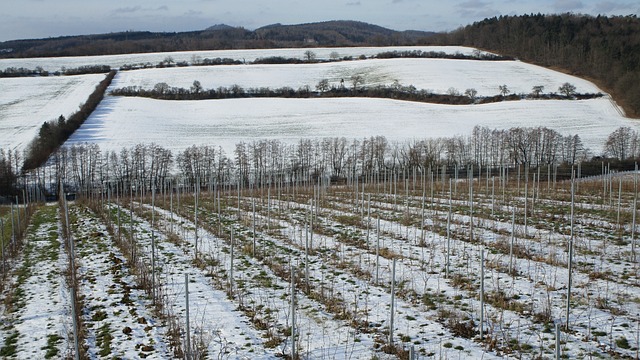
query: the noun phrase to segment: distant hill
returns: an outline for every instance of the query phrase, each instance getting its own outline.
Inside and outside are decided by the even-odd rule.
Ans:
[[[229,25],[223,24],[216,24],[204,30],[209,31],[226,30],[233,29],[233,27]]]
[[[317,46],[329,47],[338,46],[360,46],[413,45],[435,34],[430,32],[414,31],[397,31],[361,22],[351,21],[328,21],[324,22],[295,25],[274,24],[251,31],[240,27],[233,27],[223,24],[214,25],[202,31],[163,33],[132,31],[104,34],[72,36],[42,39],[19,40],[0,42],[0,57],[44,57],[101,55],[151,52],[260,48],[302,47]]]
[[[267,39],[281,43],[288,43],[292,45],[301,44],[317,44],[323,46],[382,45],[404,45],[415,44],[418,40],[433,36],[434,32],[409,31],[399,32],[375,25],[354,21],[328,21],[326,22],[292,25],[286,25],[276,24],[263,27],[255,30],[255,34],[261,39]]]

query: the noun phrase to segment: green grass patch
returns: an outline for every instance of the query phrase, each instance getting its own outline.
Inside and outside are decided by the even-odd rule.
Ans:
[[[105,311],[99,310],[91,317],[91,320],[96,322],[104,320],[107,318],[107,314]]]
[[[0,356],[4,358],[5,357],[15,356],[16,355],[18,336],[19,336],[18,332],[14,332],[6,338],[4,346],[0,349]]]
[[[63,338],[57,334],[49,334],[51,335],[47,335],[47,344],[46,346],[42,348],[42,350],[46,350],[45,357],[45,359],[57,358],[59,354],[59,350],[57,346]]]
[[[98,354],[103,357],[105,357],[111,354],[111,345],[113,338],[109,325],[109,323],[106,323],[102,326],[101,326],[96,337],[96,342],[100,350]]]

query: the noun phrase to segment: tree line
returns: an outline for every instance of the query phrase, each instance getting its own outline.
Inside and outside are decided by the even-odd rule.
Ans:
[[[106,90],[115,76],[117,71],[111,70],[107,75],[96,87],[94,91],[90,94],[86,102],[80,106],[78,111],[70,115],[68,119],[61,115],[58,119],[51,121],[44,122],[39,131],[37,136],[29,145],[25,153],[25,157],[23,165],[23,170],[29,170],[34,169],[45,164],[49,157],[79,128],[97,107],[100,102],[103,98]]]
[[[630,116],[640,117],[640,19],[635,15],[610,17],[566,14],[554,15],[531,14],[520,16],[504,16],[488,18],[446,34],[441,34],[429,39],[425,43],[434,44],[471,46],[515,57],[522,60],[547,67],[559,68],[578,76],[592,79],[601,87],[611,94],[624,108]]]
[[[74,68],[63,68],[59,71],[50,72],[39,66],[33,69],[10,67],[0,71],[0,78],[22,77],[41,76],[60,76],[65,75],[67,76],[76,75],[110,73],[111,67],[107,65],[87,65]]]
[[[200,66],[240,65],[247,64],[295,64],[363,60],[368,58],[364,55],[358,57],[348,56],[341,56],[336,52],[331,52],[329,59],[318,59],[316,53],[311,50],[304,51],[303,58],[277,56],[261,57],[249,62],[227,58],[202,58],[196,55],[192,56],[191,61],[176,61],[170,55],[155,64],[151,63],[124,64],[118,69],[123,71],[143,69]],[[405,58],[432,58],[445,59],[468,60],[497,61],[512,60],[514,58],[476,51],[469,55],[458,52],[453,54],[444,52],[413,50],[411,51],[388,51],[379,53],[370,57],[380,59]],[[107,73],[113,69],[107,65],[86,65],[75,68],[63,68],[58,71],[48,71],[39,66],[34,69],[10,67],[0,71],[0,78],[7,77],[18,77],[75,75]]]
[[[2,149],[0,149],[0,197],[5,196],[13,196],[17,194],[17,187],[18,173],[16,166],[19,160],[18,154],[10,150],[6,152]]]
[[[515,128],[501,130],[476,126],[469,135],[406,141],[390,141],[383,136],[355,139],[340,137],[317,139],[301,139],[295,143],[286,143],[279,140],[259,140],[238,143],[230,154],[220,147],[209,145],[193,146],[176,153],[156,144],[141,144],[118,151],[102,151],[96,143],[59,147],[49,158],[47,165],[18,174],[19,158],[16,152],[0,152],[0,195],[13,195],[17,193],[18,181],[22,175],[29,175],[30,181],[37,181],[39,188],[51,190],[60,188],[59,179],[64,179],[65,185],[77,190],[89,190],[106,182],[118,183],[122,188],[159,186],[177,175],[185,185],[193,185],[198,182],[203,186],[221,185],[262,186],[274,182],[296,184],[322,179],[339,182],[348,179],[365,178],[369,181],[390,180],[428,171],[454,176],[458,170],[474,167],[478,174],[491,170],[494,175],[521,166],[550,169],[565,168],[581,163],[583,176],[598,174],[604,161],[610,164],[611,169],[632,170],[640,154],[640,140],[637,132],[627,127],[621,127],[610,134],[604,144],[603,151],[595,154],[584,146],[578,134],[564,135],[545,127]]]
[[[89,189],[105,181],[118,182],[124,189],[134,185],[146,187],[159,186],[172,176],[178,176],[187,184],[200,183],[203,187],[215,184],[231,184],[243,186],[262,186],[276,181],[291,184],[297,184],[322,178],[336,180],[366,176],[371,179],[444,168],[448,174],[472,165],[479,169],[512,167],[521,164],[537,167],[576,163],[588,159],[590,153],[583,145],[578,135],[563,136],[556,131],[543,127],[500,130],[476,126],[471,135],[397,142],[392,142],[381,136],[359,139],[348,139],[341,137],[318,139],[302,139],[293,144],[275,140],[259,140],[237,143],[231,155],[220,147],[206,145],[190,147],[176,154],[156,144],[141,144],[118,151],[103,152],[96,144],[77,145],[59,148],[52,156],[45,171],[53,171],[49,178],[63,178],[76,189]]]
[[[204,89],[200,81],[195,80],[190,88],[173,87],[164,82],[157,83],[152,89],[146,89],[139,86],[129,86],[111,90],[109,95],[116,96],[144,97],[162,100],[200,100],[246,98],[304,98],[317,97],[322,98],[357,97],[381,98],[418,102],[456,105],[483,104],[504,101],[514,101],[526,99],[545,100],[565,100],[576,99],[581,100],[602,97],[602,93],[577,93],[574,85],[566,83],[558,88],[559,93],[543,93],[544,86],[533,86],[531,92],[527,94],[512,94],[507,85],[501,85],[496,89],[498,94],[491,96],[479,96],[474,88],[467,89],[463,93],[451,87],[445,94],[436,94],[428,90],[418,89],[412,85],[403,85],[396,80],[390,85],[379,85],[367,87],[365,77],[359,74],[355,74],[345,80],[341,79],[340,83],[332,83],[327,79],[320,80],[313,89],[308,84],[297,89],[289,87],[272,88],[268,87],[250,88],[244,88],[237,84],[230,87],[219,87],[215,89]]]
[[[512,57],[494,54],[478,50],[474,50],[471,54],[464,54],[460,52],[453,53],[448,53],[441,51],[433,51],[411,50],[403,51],[395,50],[393,51],[387,51],[378,54],[374,57],[380,59],[403,58],[426,58],[445,59],[468,60],[497,61],[512,61],[516,59]]]

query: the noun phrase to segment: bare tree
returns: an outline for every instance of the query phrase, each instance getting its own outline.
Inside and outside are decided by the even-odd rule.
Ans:
[[[532,95],[535,97],[540,97],[544,89],[544,86],[540,85],[535,85],[537,86],[533,86],[532,91]]]
[[[464,94],[468,97],[474,102],[477,96],[477,90],[473,88],[468,88],[470,89],[466,89]]]
[[[447,91],[447,95],[454,96],[460,96],[460,95],[459,91],[455,88],[454,87],[450,87]]]
[[[511,92],[506,84],[504,85],[500,85],[499,87],[499,91],[500,93],[503,97],[509,94]]]
[[[364,78],[362,75],[358,74],[353,74],[350,79],[353,87],[353,91],[356,91],[358,86],[360,85],[364,85]]]
[[[558,91],[562,93],[568,98],[572,97],[575,93],[576,91],[576,87],[573,85],[567,82],[566,81],[563,85],[558,88]]]
[[[174,61],[173,57],[169,56],[167,56],[163,61],[164,64],[168,66],[172,65],[175,61]]]
[[[170,86],[165,82],[161,82],[156,84],[155,83],[154,89],[157,93],[162,94],[166,93],[170,88]]]
[[[637,137],[637,133],[629,127],[620,127],[609,135],[605,143],[605,153],[610,156],[614,157],[623,161],[635,152],[632,145],[636,142]]]
[[[304,52],[304,56],[307,62],[312,62],[316,60],[316,56],[315,52],[311,51],[312,50],[308,50]]]
[[[327,79],[321,79],[316,86],[316,89],[322,93],[329,90],[330,88],[329,80]]]
[[[201,84],[198,80],[195,80],[192,85],[190,91],[195,94],[199,94],[203,89],[202,85]]]

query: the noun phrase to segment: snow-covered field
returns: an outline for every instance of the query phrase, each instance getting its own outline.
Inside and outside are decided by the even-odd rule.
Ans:
[[[528,100],[464,106],[439,105],[380,99],[349,98],[329,99],[242,99],[187,101],[165,101],[141,98],[107,97],[82,127],[67,141],[66,146],[87,142],[98,144],[104,150],[118,150],[123,147],[131,147],[139,143],[155,143],[175,151],[180,151],[194,144],[220,146],[231,155],[236,143],[262,139],[279,139],[293,144],[301,138],[345,137],[356,138],[384,135],[387,139],[400,141],[458,135],[469,135],[474,126],[479,125],[502,129],[521,126],[547,126],[565,135],[579,134],[585,145],[595,153],[601,152],[606,136],[620,126],[630,126],[636,129],[640,128],[635,121],[622,117],[608,98],[580,101]]]
[[[471,192],[466,181],[456,181],[453,190],[435,177],[380,184],[334,186],[326,189],[280,188],[202,193],[196,213],[194,197],[183,190],[155,196],[136,194],[135,201],[114,200],[113,189],[93,205],[97,215],[83,201],[71,206],[71,230],[76,247],[81,315],[85,328],[82,346],[90,358],[168,358],[176,355],[175,338],[185,346],[187,305],[185,275],[189,275],[190,340],[210,358],[271,359],[291,354],[291,320],[295,318],[295,342],[302,358],[363,359],[407,358],[411,345],[422,358],[554,358],[557,344],[565,358],[633,358],[640,346],[640,276],[637,260],[633,181],[630,177],[616,182],[605,177],[580,183],[577,199],[571,297],[567,313],[568,249],[571,219],[569,183],[516,184],[514,171],[509,182],[477,180]],[[218,145],[231,154],[236,142],[267,138],[293,143],[301,138],[385,136],[392,141],[459,135],[467,136],[476,125],[498,128],[546,126],[565,134],[579,134],[585,145],[598,154],[607,135],[621,125],[639,129],[635,121],[623,117],[609,97],[580,101],[523,100],[482,105],[452,106],[367,98],[303,99],[247,99],[172,101],[108,96],[67,145],[92,141],[108,151],[153,142],[177,152],[194,144]],[[362,71],[381,83],[394,80],[432,90],[474,87],[485,92],[502,82],[515,91],[543,84],[548,92],[567,80],[583,91],[598,91],[592,84],[517,62],[504,63],[406,59],[356,61],[339,64],[166,69],[120,73],[112,86],[151,85],[156,81],[184,87],[199,79],[205,87],[228,86],[232,80],[245,88],[272,81],[283,86],[313,85],[319,76],[337,78]],[[9,262],[0,314],[0,356],[23,359],[68,356],[73,352],[70,311],[71,303],[65,276],[68,264],[59,210],[53,206],[41,207],[32,218],[23,249]],[[34,136],[41,122],[75,110],[104,75],[0,80],[1,147],[21,147]],[[163,294],[164,315],[159,315],[143,285],[153,265],[155,290]],[[6,228],[12,226],[9,209],[0,208]],[[556,335],[554,325],[567,322],[571,328]],[[296,303],[292,308],[291,276],[293,272]],[[438,70],[421,69],[421,64],[438,64]],[[389,330],[393,330],[393,349],[388,346]],[[179,329],[169,330],[174,315]],[[397,263],[393,290],[391,269]]]
[[[301,138],[339,137],[356,138],[383,135],[394,141],[469,134],[474,125],[503,129],[519,126],[546,126],[565,134],[579,134],[585,145],[598,155],[608,134],[620,126],[638,127],[635,121],[624,118],[619,109],[607,98],[584,101],[524,101],[468,106],[450,106],[375,99],[243,99],[195,101],[165,101],[107,96],[88,120],[71,138],[66,145],[93,141],[108,151],[150,142],[178,151],[195,144],[220,145],[230,154],[237,142],[263,138],[278,139],[292,143]],[[229,87],[236,84],[245,88],[314,87],[323,78],[338,86],[343,78],[348,88],[351,75],[362,75],[365,86],[390,85],[395,81],[436,93],[447,93],[451,87],[459,92],[475,87],[479,95],[497,95],[499,85],[507,85],[513,93],[529,93],[533,86],[544,86],[544,92],[556,92],[563,82],[573,83],[579,92],[599,92],[598,88],[588,81],[518,61],[484,61],[433,59],[370,59],[320,64],[248,65],[151,69],[119,72],[109,89],[131,86],[151,88],[158,82],[165,82],[172,86],[188,88],[197,79],[204,88]],[[1,79],[0,108],[0,148],[24,148],[35,135],[43,122],[74,112],[104,75],[85,75],[68,77]],[[272,49],[148,54],[48,59],[68,67],[97,63],[130,63],[161,60],[170,55],[178,62],[208,57],[255,58],[268,56],[303,57],[305,49]],[[475,49],[455,47],[400,47],[396,48],[363,48],[311,49],[321,58],[328,58],[333,51],[342,56],[363,54],[368,56],[391,50],[428,50],[470,54]],[[47,59],[32,59],[20,66],[30,67],[29,61],[43,62]]]
[[[71,301],[65,276],[68,263],[59,226],[59,219],[56,206],[47,206],[36,213],[27,234],[22,254],[13,265],[15,271],[11,279],[11,290],[3,292],[3,305],[0,314],[0,319],[3,325],[0,331],[0,353],[3,358],[10,356],[20,359],[65,358],[73,345],[70,335],[72,331],[71,308]]]
[[[297,89],[306,85],[313,90],[320,80],[327,79],[331,85],[339,87],[342,79],[346,88],[351,88],[350,78],[354,75],[360,75],[365,82],[359,86],[371,87],[382,85],[390,85],[396,80],[404,86],[413,85],[419,90],[428,90],[433,93],[446,94],[451,87],[462,94],[466,89],[473,88],[477,90],[479,96],[491,96],[499,94],[499,86],[506,85],[513,94],[529,94],[534,86],[544,86],[544,92],[558,92],[558,88],[565,82],[573,83],[579,93],[596,93],[600,91],[594,84],[585,80],[537,66],[517,61],[493,61],[399,58],[401,59],[377,59],[311,64],[244,65],[233,66],[195,67],[151,69],[121,72],[112,84],[114,88],[137,86],[151,90],[156,83],[164,82],[171,86],[189,88],[196,79],[206,89],[239,85],[244,88],[268,87],[273,89],[286,86]]]
[[[127,64],[150,64],[155,65],[169,57],[175,62],[186,62],[191,63],[205,59],[226,58],[242,61],[250,62],[257,59],[276,56],[290,58],[304,59],[306,50],[311,50],[316,54],[316,58],[326,60],[332,58],[331,54],[335,53],[341,58],[348,56],[355,57],[362,55],[369,57],[388,51],[411,51],[415,50],[441,52],[452,54],[459,53],[469,55],[473,54],[474,48],[454,46],[419,46],[415,47],[357,47],[335,48],[318,48],[264,49],[199,51],[152,53],[97,56],[75,57],[37,58],[15,59],[0,59],[0,69],[5,69],[10,67],[34,69],[39,66],[48,71],[57,71],[64,67],[71,68],[87,65],[108,65],[114,68]]]
[[[584,144],[596,154],[600,152],[607,135],[620,126],[638,127],[635,122],[625,118],[608,97],[585,101],[521,101],[468,106],[452,106],[377,99],[350,98],[346,99],[247,99],[188,101],[165,101],[136,98],[107,97],[81,129],[72,136],[67,145],[88,142],[97,143],[105,150],[115,150],[141,143],[157,143],[176,152],[195,144],[221,146],[230,154],[238,142],[259,139],[279,139],[292,144],[301,138],[343,137],[356,138],[385,135],[389,140],[400,140],[468,135],[476,124],[505,130],[512,127],[545,126],[566,134],[579,134]],[[530,93],[533,86],[544,86],[545,92],[557,92],[559,86],[566,82],[576,85],[578,92],[593,93],[601,91],[591,82],[530,64],[514,61],[481,61],[438,59],[372,59],[320,64],[249,65],[152,69],[119,72],[109,89],[136,86],[151,90],[156,83],[165,82],[171,86],[187,88],[197,79],[204,88],[230,87],[237,84],[245,88],[314,87],[322,79],[328,79],[332,85],[339,86],[341,81],[349,88],[351,75],[362,75],[366,86],[390,85],[395,81],[440,94],[447,93],[451,87],[461,93],[470,88],[475,88],[479,95],[489,96],[498,94],[500,85],[507,85],[513,93]]]
[[[56,77],[38,77],[6,78],[0,79],[0,148],[7,149],[22,149],[36,136],[41,125],[46,121],[55,120],[61,115],[66,117],[77,110],[81,104],[85,102],[98,83],[106,76],[102,74],[87,75]]]

